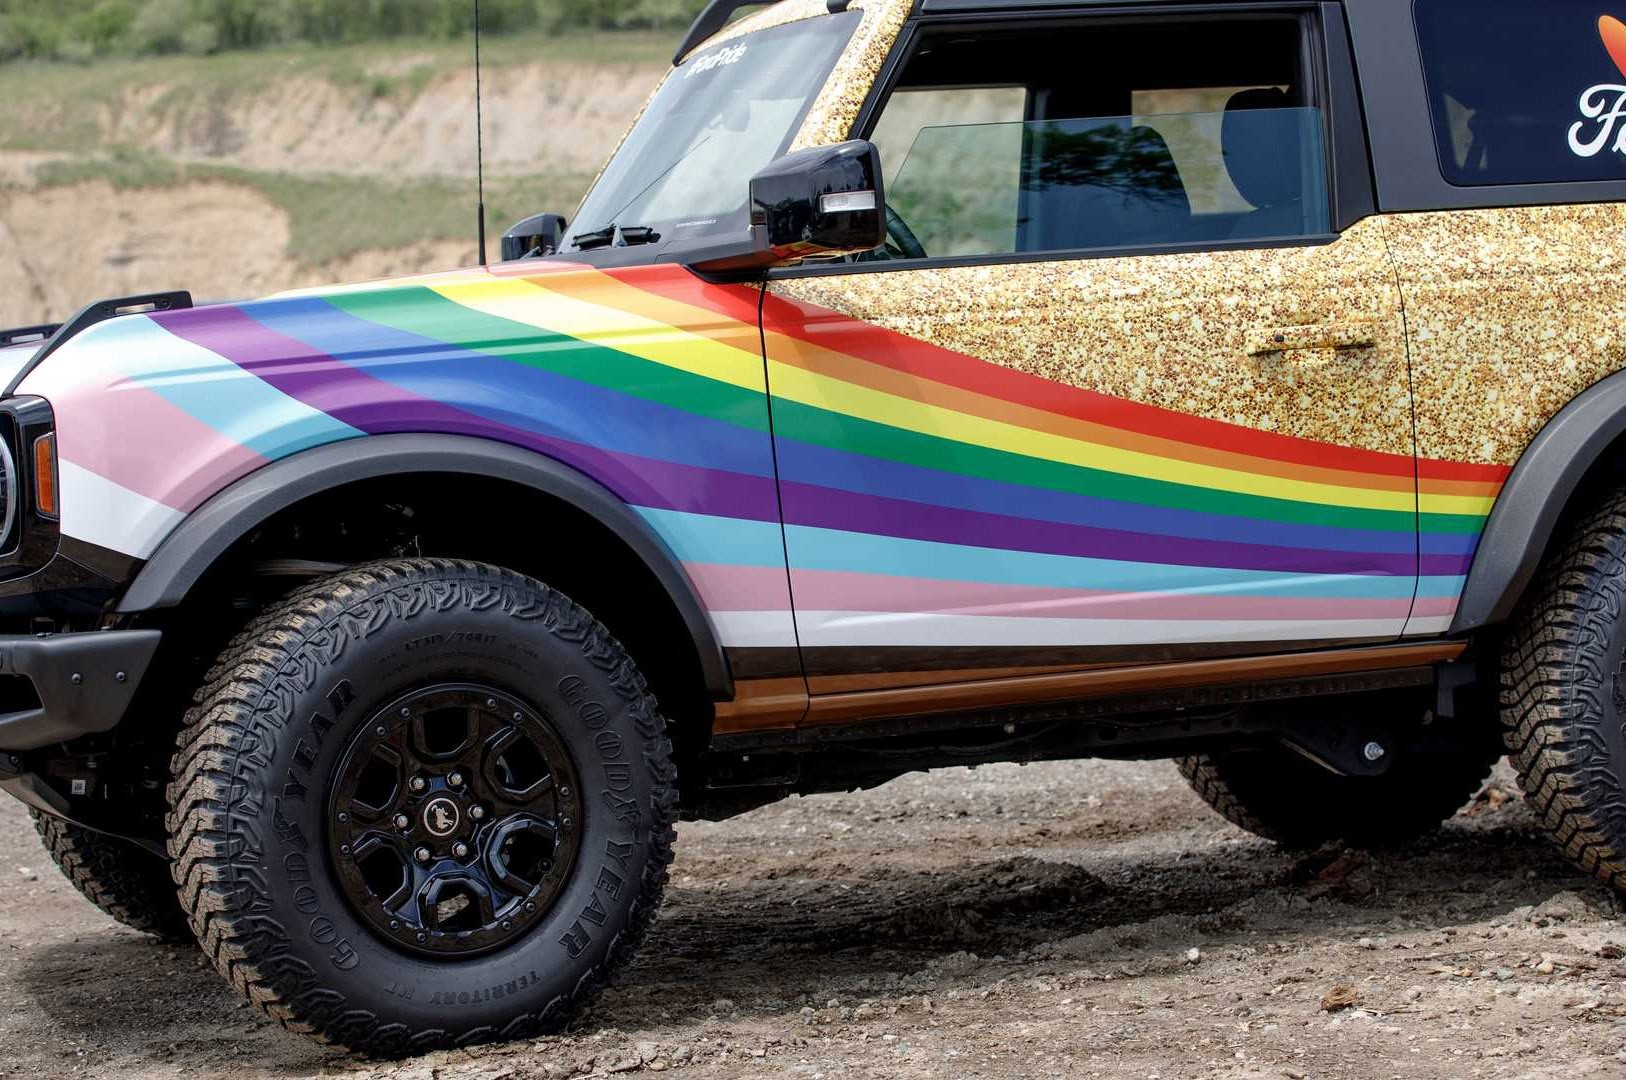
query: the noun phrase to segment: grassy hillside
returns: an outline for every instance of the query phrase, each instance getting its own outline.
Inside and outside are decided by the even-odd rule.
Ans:
[[[471,0],[0,0],[0,61],[19,58],[76,60],[123,55],[212,54],[292,43],[321,44],[372,42],[402,38],[457,38],[466,34],[471,23]],[[494,36],[534,30],[572,30],[679,29],[696,15],[703,0],[481,0],[482,26]]]
[[[182,286],[210,298],[242,297],[295,286],[438,269],[473,260],[475,228],[473,80],[468,40],[400,38],[378,42],[268,48],[211,55],[117,56],[88,63],[33,60],[1,62],[0,66],[0,326],[59,317],[98,295]],[[676,34],[647,31],[549,33],[534,29],[491,38],[485,79],[488,229],[492,237],[527,214],[549,209],[569,214],[669,63]]]

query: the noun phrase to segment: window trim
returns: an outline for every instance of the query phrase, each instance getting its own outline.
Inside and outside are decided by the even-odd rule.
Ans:
[[[1230,4],[1182,4],[1150,9],[1144,4],[1106,4],[1083,6],[1072,0],[1070,6],[1023,13],[1005,10],[960,10],[912,17],[872,86],[852,128],[853,138],[864,138],[873,130],[924,30],[958,26],[982,28],[1042,24],[1075,26],[1089,21],[1163,21],[1188,16],[1218,20],[1254,15],[1259,17],[1297,15],[1301,20],[1306,84],[1313,103],[1322,109],[1327,195],[1334,232],[1299,236],[1041,251],[866,262],[817,262],[769,270],[767,280],[948,268],[1086,261],[1137,256],[1326,246],[1357,221],[1373,212],[1372,183],[1364,126],[1340,4],[1310,0],[1260,0]],[[1340,140],[1338,131],[1351,132]]]

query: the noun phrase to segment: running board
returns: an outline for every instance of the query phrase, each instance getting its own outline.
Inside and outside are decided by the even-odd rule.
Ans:
[[[1354,692],[1428,682],[1436,665],[1458,660],[1468,648],[1465,641],[1437,641],[1251,657],[1147,664],[815,696],[807,695],[799,679],[737,680],[735,700],[717,705],[713,745],[812,743],[854,737],[872,737],[878,726],[900,729],[919,728],[899,721],[990,713],[997,710],[1037,709],[1091,702],[1103,703],[1091,712],[1142,711]]]

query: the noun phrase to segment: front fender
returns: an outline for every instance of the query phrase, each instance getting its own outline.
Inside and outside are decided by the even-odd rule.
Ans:
[[[708,689],[718,700],[733,697],[732,685],[724,653],[693,583],[670,548],[639,515],[595,479],[552,459],[507,445],[469,437],[407,434],[377,436],[326,445],[281,459],[230,485],[185,518],[165,539],[133,581],[118,607],[127,614],[179,606],[206,572],[236,543],[272,516],[308,498],[363,480],[411,474],[457,474],[510,481],[569,503],[614,533],[654,574],[681,615],[698,655]]]

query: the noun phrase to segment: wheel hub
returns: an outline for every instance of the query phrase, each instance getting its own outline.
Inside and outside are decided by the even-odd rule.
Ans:
[[[331,857],[347,899],[377,933],[407,951],[459,959],[515,941],[546,914],[566,881],[577,851],[581,818],[579,786],[573,762],[548,719],[511,695],[483,686],[457,683],[418,690],[382,709],[358,729],[341,759],[330,789],[327,821]]]

